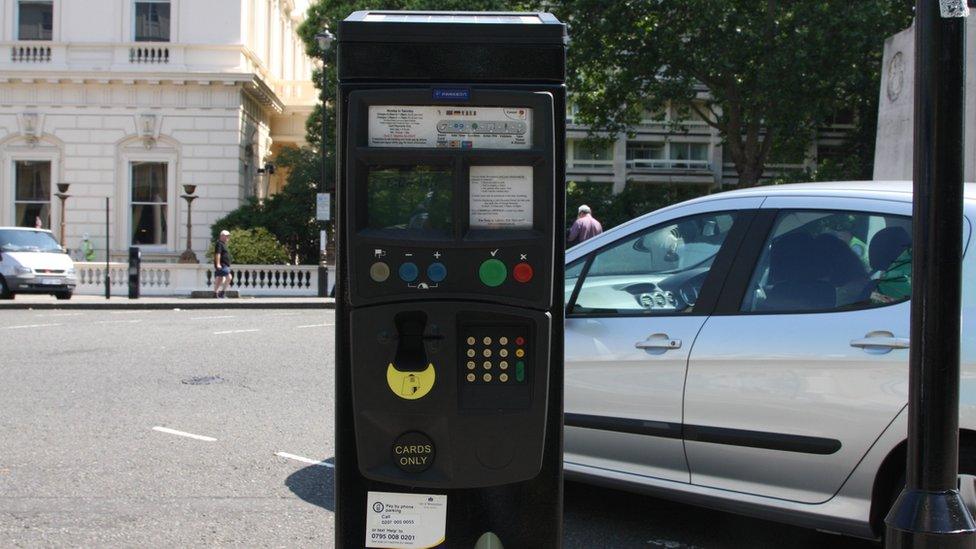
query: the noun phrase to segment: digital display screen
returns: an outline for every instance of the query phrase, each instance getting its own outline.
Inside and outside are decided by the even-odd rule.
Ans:
[[[369,167],[367,184],[368,202],[368,226],[372,229],[407,231],[423,235],[451,236],[453,224],[452,214],[453,200],[453,171],[451,167],[429,166],[416,166],[394,167]]]

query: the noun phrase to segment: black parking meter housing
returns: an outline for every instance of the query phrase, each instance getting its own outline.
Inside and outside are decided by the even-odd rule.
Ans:
[[[141,251],[139,247],[133,246],[129,248],[128,263],[128,295],[129,299],[138,299],[140,296],[140,282],[141,260]]]
[[[362,11],[350,15],[338,28],[337,158],[336,493],[336,547],[420,547],[413,530],[444,531],[437,547],[472,547],[489,531],[507,548],[562,546],[563,243],[566,27],[547,13],[413,12]],[[391,500],[413,510],[436,500],[446,502],[446,519],[424,512],[409,520],[428,524],[376,526],[403,518],[390,510]]]

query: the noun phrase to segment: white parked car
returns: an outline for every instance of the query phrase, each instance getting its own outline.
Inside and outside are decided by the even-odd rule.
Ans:
[[[910,317],[912,183],[845,182],[761,187],[711,195],[655,211],[580,244],[566,252],[565,470],[568,478],[609,485],[744,514],[865,538],[881,536],[884,516],[902,485],[905,459]],[[960,425],[961,473],[976,474],[976,258],[971,241],[976,214],[976,184],[965,185],[963,322]]]
[[[11,299],[18,293],[31,293],[52,294],[58,299],[70,299],[77,284],[76,272],[72,260],[54,238],[50,231],[30,228],[10,227],[0,227],[0,299]]]

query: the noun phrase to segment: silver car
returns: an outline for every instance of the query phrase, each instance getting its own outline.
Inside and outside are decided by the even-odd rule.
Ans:
[[[711,507],[864,538],[876,538],[882,533],[884,516],[901,487],[905,460],[910,314],[912,188],[910,182],[845,182],[764,187],[711,195],[650,213],[568,250],[566,284],[565,470],[568,478],[624,488]],[[976,472],[976,253],[969,249],[964,259],[961,408],[960,413],[961,473]],[[976,216],[976,185],[967,183],[963,243],[968,249]]]

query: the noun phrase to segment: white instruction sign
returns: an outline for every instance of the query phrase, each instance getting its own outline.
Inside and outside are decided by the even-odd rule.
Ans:
[[[472,229],[531,229],[533,224],[533,166],[471,166],[469,180],[470,185],[469,202],[469,224]]]
[[[369,107],[368,144],[372,147],[389,147],[406,148],[415,147],[477,149],[527,149],[531,147],[532,109],[525,107],[429,106],[389,105],[373,105]]]
[[[406,549],[435,547],[445,541],[447,508],[447,495],[376,492],[369,491],[367,499],[366,548]]]

